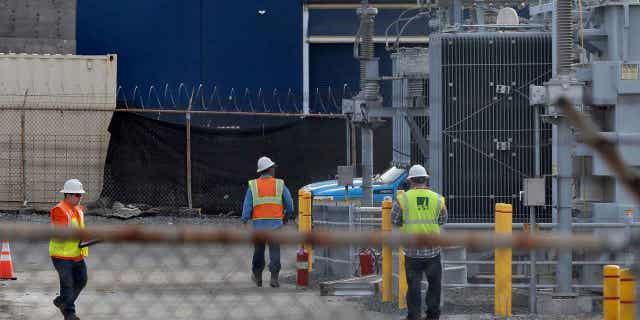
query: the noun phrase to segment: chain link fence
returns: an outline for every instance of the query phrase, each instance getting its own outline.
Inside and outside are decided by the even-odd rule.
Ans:
[[[634,244],[637,237],[632,237],[629,243],[617,239],[580,235],[567,236],[550,234],[538,236],[517,233],[512,236],[496,237],[491,233],[453,232],[437,236],[413,237],[389,233],[385,236],[377,232],[335,231],[328,233],[297,234],[291,225],[277,233],[251,233],[232,220],[209,219],[199,228],[190,225],[193,221],[175,218],[178,227],[159,226],[160,221],[147,219],[144,223],[155,222],[153,227],[119,223],[108,225],[100,217],[88,217],[88,230],[83,238],[100,238],[106,241],[91,247],[86,261],[89,281],[77,300],[77,314],[83,319],[375,319],[400,318],[405,311],[398,309],[397,292],[392,302],[382,303],[379,293],[375,292],[368,296],[355,298],[321,296],[316,289],[317,282],[307,289],[296,286],[295,250],[300,242],[312,242],[315,248],[375,247],[385,242],[394,248],[411,243],[449,244],[478,250],[509,246],[526,250],[533,248],[571,247],[597,252],[612,252],[628,248],[627,244]],[[11,240],[12,265],[18,280],[0,282],[0,319],[58,319],[63,318],[52,302],[59,293],[58,278],[47,252],[47,238],[62,235],[45,227],[48,219],[31,220],[29,225],[9,223],[6,216],[0,216],[0,235]],[[449,316],[491,314],[493,310],[493,288],[448,288],[444,294],[444,320]],[[264,272],[265,287],[259,288],[249,279],[252,254],[252,242],[281,243],[282,268],[280,272],[280,288],[269,288],[269,271]],[[526,314],[527,296],[516,286],[513,298],[514,314]],[[315,266],[313,273],[323,272]],[[394,287],[399,280],[394,276]]]
[[[212,244],[104,243],[90,247],[89,257],[85,259],[88,271],[88,283],[76,302],[76,313],[82,319],[369,319],[357,303],[337,303],[326,297],[321,297],[315,291],[298,288],[295,284],[295,246],[282,246],[282,269],[280,275],[281,288],[269,288],[269,270],[263,273],[264,287],[258,289],[250,279],[252,246],[244,244],[232,245]],[[52,302],[59,293],[59,279],[47,252],[48,241],[11,241],[12,261],[18,281],[0,282],[0,319],[62,319],[62,315]],[[220,227],[239,228],[238,223],[229,221],[225,223],[208,221]]]
[[[83,182],[88,195],[83,200],[91,214],[127,219],[147,215],[170,214],[208,214],[239,215],[247,188],[246,181],[255,176],[255,160],[266,154],[282,165],[277,175],[284,177],[290,190],[294,192],[307,183],[334,178],[336,164],[342,163],[345,146],[344,136],[345,124],[341,115],[321,113],[302,116],[300,112],[288,113],[270,104],[259,110],[253,105],[261,100],[238,102],[232,106],[211,104],[224,102],[217,90],[209,98],[201,87],[191,92],[182,86],[175,95],[166,89],[163,97],[156,96],[157,90],[149,90],[149,97],[143,100],[138,92],[128,97],[120,89],[117,96],[125,103],[117,106],[115,97],[92,94],[48,94],[0,95],[0,209],[11,210],[27,207],[46,212],[59,200],[58,190],[66,179],[76,178]],[[390,154],[381,149],[375,156],[381,171],[390,159]],[[378,137],[384,143],[391,139],[391,129],[389,125]],[[242,108],[247,102],[252,108]],[[304,162],[305,166],[291,165]],[[152,100],[157,104],[144,104]]]

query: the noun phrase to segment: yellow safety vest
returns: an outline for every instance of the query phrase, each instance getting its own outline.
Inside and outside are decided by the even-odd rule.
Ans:
[[[83,248],[79,248],[80,240],[67,240],[54,238],[50,240],[49,249],[50,256],[60,258],[74,259],[88,256],[88,247]],[[70,209],[61,202],[56,206],[62,209],[65,214],[67,215],[68,227],[73,228],[83,229],[85,228],[83,211],[80,206],[76,206],[76,211],[77,209],[79,220]]]
[[[444,197],[428,189],[413,189],[399,194],[398,201],[403,213],[403,224],[400,231],[411,234],[436,234],[440,233],[440,226],[438,222],[440,213],[445,203]]]

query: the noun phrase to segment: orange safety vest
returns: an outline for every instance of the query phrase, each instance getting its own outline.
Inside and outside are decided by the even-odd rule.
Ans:
[[[51,257],[70,260],[80,260],[88,255],[88,248],[79,248],[80,240],[66,240],[53,238],[50,242],[49,249]],[[63,201],[61,201],[56,207],[61,209],[67,215],[67,227],[74,228],[84,229],[85,226],[84,221],[84,214],[81,206],[72,207]]]
[[[284,215],[283,202],[282,195],[283,197],[284,184],[283,180],[270,177],[263,178],[260,178],[249,181],[249,185],[252,195],[253,208],[252,213],[252,220],[267,219],[283,219]]]

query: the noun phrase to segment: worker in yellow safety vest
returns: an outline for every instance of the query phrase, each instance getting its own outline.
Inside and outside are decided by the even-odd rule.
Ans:
[[[269,157],[262,157],[258,160],[257,167],[258,178],[249,181],[247,190],[243,206],[243,213],[241,219],[243,225],[252,219],[253,228],[257,230],[275,230],[280,228],[286,223],[288,219],[295,220],[293,199],[283,180],[275,178],[275,169],[276,165]],[[265,265],[265,243],[256,243],[254,246],[254,251],[252,263],[252,280],[258,287],[262,287],[262,275]],[[278,276],[281,268],[280,257],[280,245],[268,242],[269,248],[269,270],[271,274],[270,286],[275,288],[279,287],[279,283]]]
[[[76,315],[75,302],[87,282],[87,270],[84,258],[88,256],[88,247],[81,248],[79,240],[54,239],[50,240],[49,251],[54,267],[58,273],[60,285],[60,295],[53,300],[54,305],[62,312],[65,320],[76,320],[80,319]],[[52,224],[56,227],[64,227],[82,229],[85,227],[84,218],[84,209],[79,204],[82,196],[85,192],[81,182],[76,179],[70,179],[64,183],[63,189],[60,192],[64,194],[64,199],[55,206],[50,212]]]
[[[413,234],[440,234],[440,226],[447,222],[447,210],[445,204],[445,198],[427,187],[429,175],[424,167],[420,165],[413,165],[409,171],[408,178],[410,185],[410,190],[399,194],[392,209],[392,220],[395,225],[400,226],[402,233]],[[408,312],[407,320],[420,319],[422,313],[421,292],[421,284],[424,273],[428,282],[428,289],[425,300],[427,308],[425,320],[439,319],[441,294],[442,267],[439,247],[407,247],[405,251],[405,267],[408,291],[406,297]]]

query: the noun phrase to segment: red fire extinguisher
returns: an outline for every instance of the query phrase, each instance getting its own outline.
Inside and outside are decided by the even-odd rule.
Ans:
[[[301,287],[308,287],[309,283],[308,260],[309,256],[302,246],[297,252],[296,257],[297,279],[297,285]]]
[[[374,255],[372,250],[370,249],[361,249],[360,254],[359,252],[360,270],[360,275],[363,276],[374,274]]]

